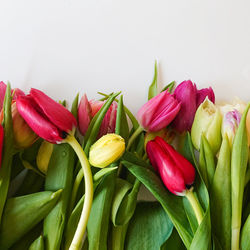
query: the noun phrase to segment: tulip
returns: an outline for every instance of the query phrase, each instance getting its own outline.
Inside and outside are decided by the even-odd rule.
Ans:
[[[89,124],[93,118],[105,103],[104,101],[96,101],[92,100],[88,101],[86,94],[84,94],[81,99],[78,109],[78,121],[79,129],[82,135],[84,135],[87,131]],[[113,102],[107,112],[103,119],[98,136],[98,138],[108,133],[114,133],[115,131],[116,118],[117,108],[117,103]]]
[[[155,140],[150,141],[147,143],[146,150],[149,158],[152,164],[156,171],[160,174],[161,178],[168,190],[176,195],[184,195],[186,190],[186,186],[192,185],[194,181],[195,177],[195,170],[191,163],[187,160],[180,154],[169,144],[164,141],[161,137],[156,137]]]
[[[206,97],[208,97],[208,98],[211,102],[215,103],[215,96],[213,91],[211,87],[207,88],[205,88],[198,90],[197,91],[196,102],[197,108],[199,107],[201,103],[205,100]]]
[[[241,117],[241,113],[237,110],[233,110],[235,111],[230,111],[225,114],[224,114],[223,118],[222,127],[222,137],[227,136],[230,146],[232,146],[233,140],[238,127],[240,122]]]
[[[191,129],[195,114],[196,111],[199,106],[204,100],[207,96],[214,104],[215,98],[214,93],[211,87],[210,88],[206,88],[199,90],[197,90],[196,85],[191,82],[193,81],[187,80],[189,81],[184,81],[180,84],[177,87],[174,92],[174,96],[181,104],[181,108],[178,114],[174,120],[173,123],[174,127],[178,132],[182,133],[185,131],[190,131]]]
[[[92,145],[90,149],[89,156],[89,161],[91,165],[96,167],[103,168],[118,160],[123,154],[125,150],[125,143],[124,139],[120,136],[116,134],[107,134],[103,136]]]
[[[56,102],[50,98],[42,92],[36,89],[31,89],[30,95],[26,96],[19,96],[16,102],[17,104],[17,108],[20,114],[37,135],[46,140],[52,143],[60,143],[65,139],[67,134],[71,132],[77,124],[75,119],[73,115],[62,105]]]
[[[215,154],[219,149],[221,144],[221,126],[222,118],[219,110],[207,97],[204,102],[200,105],[196,112],[194,120],[191,131],[191,136],[194,147],[199,151],[202,134],[203,134],[209,143],[212,150]]]
[[[180,109],[180,103],[166,90],[151,99],[141,107],[137,114],[137,117],[139,122],[143,129],[150,132],[154,132],[158,131],[162,129],[171,123],[176,116]]]
[[[176,195],[181,196],[186,196],[192,206],[198,222],[200,224],[203,218],[203,212],[201,206],[198,201],[193,192],[192,193],[193,188],[188,189],[193,183],[195,179],[195,170],[191,163],[174,149],[171,145],[167,143],[160,137],[157,137],[153,140],[148,142],[146,148],[147,153],[150,161],[152,165],[156,171],[160,176],[164,184],[169,191]]]
[[[90,213],[93,197],[93,185],[91,169],[87,158],[81,146],[74,137],[74,129],[77,124],[75,117],[62,105],[56,102],[42,92],[36,89],[31,89],[29,96],[18,96],[16,103],[19,113],[35,133],[47,141],[53,143],[68,143],[75,151],[79,158],[83,170],[85,181],[85,198],[81,216],[79,221],[78,226],[71,244],[70,250],[80,249],[82,240],[84,235]]]

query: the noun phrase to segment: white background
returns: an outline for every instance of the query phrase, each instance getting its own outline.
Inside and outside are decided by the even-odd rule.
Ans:
[[[125,102],[135,113],[146,99],[148,86],[152,80],[154,60],[157,59],[159,63],[159,79],[162,86],[173,80],[180,82],[186,79],[192,79],[199,87],[212,86],[216,93],[217,99],[231,100],[235,94],[246,101],[250,100],[250,1],[212,0],[105,0],[29,0],[7,1],[0,0],[0,79],[5,81],[9,80],[13,87],[19,87],[27,91],[32,87],[40,88],[54,98],[72,100],[77,92],[88,94],[89,98],[97,97],[96,92],[103,91],[108,92],[122,90],[125,96]]]

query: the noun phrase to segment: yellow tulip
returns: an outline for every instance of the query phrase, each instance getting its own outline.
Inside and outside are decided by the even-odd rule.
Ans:
[[[103,168],[118,160],[123,154],[125,150],[125,143],[124,139],[120,136],[116,134],[108,134],[103,136],[91,146],[89,154],[89,161],[91,165],[96,167]]]

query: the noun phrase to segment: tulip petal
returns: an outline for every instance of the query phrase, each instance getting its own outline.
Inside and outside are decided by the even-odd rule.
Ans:
[[[4,137],[4,130],[2,125],[0,123],[0,166],[1,168],[2,156],[3,143]]]
[[[211,102],[215,103],[215,97],[213,89],[210,87],[208,88],[204,88],[197,91],[196,101],[197,105],[197,109],[198,108],[200,104],[204,101],[207,96],[208,98]]]
[[[57,143],[61,141],[62,141],[61,132],[41,113],[39,113],[39,107],[33,100],[30,96],[19,96],[16,102],[16,104],[18,111],[23,118],[34,132],[42,138],[52,143]]]
[[[16,88],[12,90],[13,95],[13,99],[11,100],[15,101],[16,100],[18,96],[23,95],[24,97],[25,93],[21,90],[22,89]]]
[[[34,100],[43,112],[48,119],[57,127],[61,130],[69,133],[73,128],[77,126],[77,123],[75,118],[71,112],[67,110],[64,106],[56,102],[41,91],[36,89],[31,89],[30,94],[30,95]]]
[[[181,103],[181,108],[179,112],[173,122],[174,127],[177,131],[181,133],[185,131],[190,131],[191,129],[195,114],[197,108],[196,101],[196,95],[197,89],[195,84],[194,84],[189,80],[185,81],[178,85],[174,92],[174,95],[177,100]]]
[[[178,103],[173,96],[166,91],[163,91],[163,92],[159,94],[151,99],[141,107],[137,114],[137,117],[141,125],[145,130],[154,132],[155,131],[159,130],[167,126],[175,117],[178,112],[180,107],[179,107]]]
[[[2,80],[0,83],[0,110],[2,110],[4,99],[7,85],[6,87],[6,85]]]
[[[176,195],[184,195],[186,188],[183,175],[181,171],[175,165],[175,164],[169,156],[169,155],[165,154],[161,147],[154,141],[150,141],[147,145],[147,152],[150,160],[151,162],[151,158],[153,158],[153,162],[157,164],[159,173],[164,184],[170,192],[171,192]]]
[[[156,137],[155,140],[155,141],[162,149],[165,153],[169,155],[175,164],[179,169],[182,173],[185,180],[186,185],[190,185],[194,182],[195,176],[195,170],[192,164],[184,157],[174,149],[171,145],[167,143],[160,137]]]
[[[78,119],[79,129],[82,135],[86,135],[84,134],[86,133],[90,122],[92,118],[92,114],[91,116],[92,110],[90,104],[87,98],[86,94],[84,94],[81,99],[78,109]]]

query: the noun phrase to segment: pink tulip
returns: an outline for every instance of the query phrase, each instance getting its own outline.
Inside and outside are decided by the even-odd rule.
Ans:
[[[211,87],[210,88],[206,88],[199,90],[197,90],[196,85],[191,82],[193,81],[187,80],[178,85],[174,92],[174,96],[181,104],[181,108],[178,114],[174,120],[173,123],[174,127],[177,131],[181,133],[185,131],[190,131],[191,129],[194,118],[196,111],[199,106],[205,99],[207,96],[214,104],[215,98],[214,93]]]
[[[92,100],[88,101],[86,94],[84,94],[81,99],[78,109],[78,119],[79,129],[82,135],[84,135],[87,131],[89,124],[92,119],[97,113],[105,103],[104,101],[98,101]],[[116,119],[117,107],[117,103],[113,102],[107,112],[103,119],[98,136],[98,138],[108,133],[114,133],[115,129]]]
[[[186,190],[188,186],[193,184],[195,177],[195,170],[191,163],[175,150],[172,146],[167,143],[160,137],[156,137],[155,140],[150,141],[147,143],[146,150],[149,158],[152,165],[159,174],[163,182],[169,191],[176,195],[181,195],[179,196],[185,195]]]
[[[16,103],[18,111],[23,118],[28,124],[34,132],[42,138],[52,143],[59,143],[63,141],[67,135],[67,133],[70,133],[77,124],[76,120],[72,114],[62,105],[56,102],[45,94],[39,90],[35,89],[31,89],[29,96],[18,96]]]
[[[2,80],[0,83],[0,111],[2,110],[4,99],[7,85],[6,87],[6,85]],[[17,88],[13,89],[15,90],[11,90],[11,93],[15,93],[13,95],[13,101],[16,100],[19,95],[25,95],[23,91]]]
[[[166,90],[151,99],[141,107],[137,114],[137,117],[140,124],[144,129],[145,130],[149,132],[154,132],[158,131],[162,129],[171,123],[178,113],[181,107],[179,102]]]

